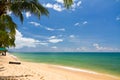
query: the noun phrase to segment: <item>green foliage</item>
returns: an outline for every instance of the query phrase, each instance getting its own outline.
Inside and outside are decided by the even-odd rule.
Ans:
[[[15,31],[17,26],[12,20],[12,18],[8,15],[1,15],[0,18],[0,47],[10,47],[15,46],[14,40],[15,42],[15,37],[16,31]]]
[[[42,6],[38,1],[39,0],[20,0],[18,1],[14,1],[9,9],[9,10],[13,12],[14,15],[20,18],[21,22],[23,22],[23,17],[22,12],[27,12],[28,11],[36,16],[38,16],[39,19],[41,15],[47,15],[47,17],[49,13],[47,9]]]
[[[38,1],[39,0],[1,0],[0,3],[0,17],[2,14],[6,14],[8,10],[9,11],[13,11],[12,12],[15,16],[20,18],[20,19],[22,23],[24,18],[22,13],[25,12],[29,11],[30,12],[36,16],[38,16],[39,19],[41,15],[47,15],[47,17],[49,13],[47,9],[42,6]]]
[[[64,4],[66,8],[71,8],[69,7],[73,4],[73,0],[64,0]]]

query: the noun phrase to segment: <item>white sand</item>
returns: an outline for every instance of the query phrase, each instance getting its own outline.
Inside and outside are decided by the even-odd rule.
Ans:
[[[106,74],[102,74],[91,71],[79,69],[67,67],[55,65],[46,64],[38,63],[23,62],[22,61],[20,65],[14,64],[9,64],[9,61],[18,61],[17,57],[13,56],[12,56],[9,54],[6,55],[8,56],[0,56],[0,80],[120,80],[120,78]]]

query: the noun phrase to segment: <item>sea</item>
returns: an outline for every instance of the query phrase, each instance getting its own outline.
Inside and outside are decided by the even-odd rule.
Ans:
[[[14,52],[14,53],[12,52],[13,55],[17,56],[20,60],[29,62],[42,63],[52,64],[56,65],[60,65],[69,67],[84,69],[91,70],[96,72],[109,74],[117,76],[120,76],[120,52]]]

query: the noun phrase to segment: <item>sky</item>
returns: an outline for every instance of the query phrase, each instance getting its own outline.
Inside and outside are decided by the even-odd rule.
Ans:
[[[16,47],[10,48],[10,51],[29,52],[120,52],[120,0],[74,0],[74,4],[72,5],[70,9],[66,9],[63,4],[63,0],[39,0],[42,5],[47,8],[49,12],[49,16],[41,16],[39,20],[36,16],[35,16],[29,12],[27,12],[23,13],[24,17],[24,21],[22,25],[19,19],[10,13],[11,16],[18,26],[16,32],[16,39],[15,44],[16,42]]]

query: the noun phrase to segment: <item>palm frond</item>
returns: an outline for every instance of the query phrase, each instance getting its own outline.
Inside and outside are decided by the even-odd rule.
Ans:
[[[42,6],[38,1],[39,0],[23,0],[25,1],[21,1],[12,3],[10,10],[14,13],[12,14],[15,14],[18,18],[18,15],[22,23],[23,21],[23,17],[22,12],[27,12],[28,11],[35,15],[36,17],[37,15],[39,19],[41,15],[46,15],[47,17],[49,13],[47,9]]]
[[[0,18],[0,39],[1,37],[0,42],[0,47],[10,47],[15,46],[15,42],[14,44],[15,39],[16,29],[17,25],[13,22],[12,18],[8,15],[1,15]]]
[[[73,4],[73,0],[64,0],[64,4],[66,8],[71,8],[69,7]]]

